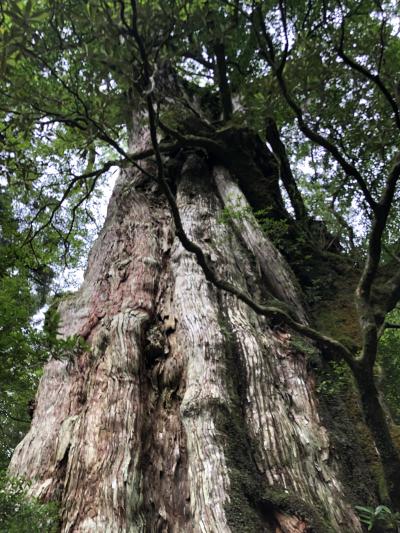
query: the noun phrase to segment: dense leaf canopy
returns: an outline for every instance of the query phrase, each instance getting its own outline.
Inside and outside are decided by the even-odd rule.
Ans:
[[[296,128],[299,109],[305,125],[334,145],[349,165],[353,165],[373,197],[379,195],[385,182],[382,178],[391,165],[398,141],[400,118],[397,106],[400,51],[395,3],[364,1],[339,2],[139,2],[138,23],[151,68],[151,80],[160,115],[168,122],[168,111],[173,95],[175,105],[186,109],[190,106],[187,96],[211,100],[221,88],[216,50],[223,49],[225,74],[235,106],[232,119],[255,129],[265,137],[265,118],[272,115],[281,130],[310,210],[319,216],[326,216],[336,228],[346,221],[352,225],[357,221],[356,233],[363,237],[369,218],[358,177],[347,172],[334,155]],[[4,150],[3,170],[9,188],[18,190],[18,200],[26,209],[26,231],[31,238],[43,225],[48,230],[42,248],[72,247],[80,243],[79,229],[91,214],[85,209],[102,167],[112,159],[124,159],[127,127],[131,122],[132,108],[143,108],[146,89],[139,50],[131,31],[132,2],[90,0],[86,2],[4,2],[1,9],[2,75],[0,102],[2,142]],[[391,215],[389,242],[396,241],[397,213]],[[186,93],[178,98],[175,83],[185,85]],[[165,83],[170,83],[170,98],[165,98]],[[213,110],[215,119],[220,112],[218,101]]]

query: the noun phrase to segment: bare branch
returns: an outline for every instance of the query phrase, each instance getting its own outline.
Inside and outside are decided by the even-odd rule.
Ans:
[[[84,174],[74,176],[72,180],[71,179],[59,201],[53,203],[54,207],[52,209],[47,221],[41,225],[35,230],[32,229],[35,222],[39,217],[49,206],[49,204],[42,206],[36,213],[30,224],[32,225],[23,244],[24,245],[34,240],[40,232],[51,225],[57,212],[59,211],[61,207],[77,184],[88,179],[94,178],[94,184],[98,178],[113,166],[120,166],[124,162],[120,160],[112,160],[107,162],[100,168]],[[74,209],[74,214],[78,207],[78,206]]]
[[[384,326],[386,327],[384,328],[391,329],[400,329],[400,324],[396,324],[388,322],[385,322]]]

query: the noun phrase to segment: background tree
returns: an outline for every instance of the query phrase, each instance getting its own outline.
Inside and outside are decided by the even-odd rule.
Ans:
[[[300,393],[278,365],[278,344],[300,333],[303,344],[288,367],[302,379],[311,399],[315,393],[307,377],[305,356],[321,365],[315,346],[326,360],[342,360],[348,365],[359,391],[365,420],[380,457],[369,452],[380,480],[377,498],[399,508],[400,461],[391,426],[380,400],[374,374],[379,339],[385,329],[385,317],[397,305],[400,284],[393,265],[397,265],[397,183],[400,173],[396,150],[400,119],[393,67],[399,60],[395,5],[363,1],[342,3],[240,2],[90,2],[37,3],[19,2],[12,10],[7,1],[2,8],[2,138],[7,155],[7,185],[14,191],[28,191],[17,198],[32,215],[21,228],[24,240],[34,251],[40,238],[56,257],[66,256],[72,243],[79,244],[82,223],[91,218],[86,206],[101,176],[113,166],[124,167],[102,236],[104,249],[95,246],[83,291],[61,307],[63,334],[79,334],[91,343],[94,355],[134,379],[128,389],[109,390],[109,400],[137,412],[137,432],[126,422],[119,438],[137,441],[139,451],[128,476],[135,487],[121,492],[122,501],[137,499],[119,519],[119,527],[155,523],[170,524],[176,508],[182,509],[173,527],[204,520],[206,528],[279,526],[282,531],[303,527],[339,530],[345,521],[354,532],[360,527],[347,505],[334,456],[323,468],[326,445],[314,401],[302,396],[301,410],[293,399]],[[38,409],[31,432],[14,457],[13,471],[41,479],[34,491],[47,498],[62,497],[64,527],[107,527],[117,519],[106,497],[93,513],[94,493],[85,510],[70,503],[86,490],[77,480],[85,470],[89,484],[99,476],[86,461],[85,442],[91,442],[99,465],[105,445],[98,435],[83,435],[83,429],[100,424],[100,407],[106,398],[96,399],[95,384],[105,383],[104,368],[85,351],[70,362],[50,362],[39,392]],[[162,254],[144,226],[138,233],[148,243],[150,260],[160,262],[160,270],[125,267],[138,252],[131,240],[115,249],[109,240],[135,224],[129,200],[153,228],[150,206],[157,210],[159,235],[169,235]],[[222,483],[213,516],[203,517],[207,479],[184,473],[203,463],[194,448],[205,445],[220,450],[217,437],[201,430],[203,408],[205,420],[231,443],[219,452],[228,466],[211,467]],[[175,356],[183,346],[194,355],[199,344],[209,347],[213,359],[223,348],[225,373],[216,397],[206,379],[205,400],[194,402],[198,368],[208,364],[195,357],[192,364]],[[178,463],[171,462],[171,451],[156,436],[141,438],[144,425],[136,405],[151,406],[155,426],[184,440],[190,431],[187,456],[185,444],[179,446],[182,465],[177,481],[171,480]],[[214,309],[202,324],[197,306],[185,310],[178,282],[183,263],[194,278],[210,281],[203,304]],[[265,337],[275,340],[273,382],[287,402],[267,404],[267,391],[250,378],[266,349]],[[107,286],[105,302],[117,301],[134,310],[136,326],[124,314],[121,330],[141,332],[127,352],[118,342],[118,314],[98,309],[101,285]],[[235,270],[233,250],[226,250],[218,239],[229,239],[224,225],[216,225],[211,211],[222,208],[240,244],[230,241],[242,254],[243,269]],[[305,441],[288,421],[310,411],[314,414],[307,443],[314,442],[300,467]],[[181,485],[190,493],[191,504],[173,499],[163,517],[165,487]],[[346,315],[330,319],[340,324],[337,332],[323,322],[324,306],[329,299],[341,304]],[[257,225],[253,212],[282,250],[302,285],[303,297],[286,263]],[[119,287],[133,278],[147,305],[129,301]],[[232,433],[222,412],[233,418],[233,434],[244,424],[248,431],[237,441],[241,456],[231,455]],[[175,307],[173,320],[152,279],[171,294]],[[282,436],[282,430],[292,437],[277,450],[276,465],[265,459]],[[152,382],[156,400],[145,387],[131,404],[136,383]],[[68,407],[53,400],[55,382],[70,400]],[[250,404],[264,403],[257,419],[244,409],[246,396]],[[52,458],[33,460],[31,454],[42,445]],[[260,265],[261,277],[244,258],[250,253]],[[52,423],[43,421],[49,401],[54,401]],[[186,388],[180,372],[168,374],[171,363],[187,372]],[[200,331],[192,331],[182,312],[200,323]],[[201,174],[215,184],[219,197],[197,177]],[[280,430],[264,418],[269,411],[279,418]],[[201,236],[198,216],[208,221],[208,235]],[[355,299],[337,296],[354,284]],[[274,436],[258,441],[257,425]],[[138,368],[122,363],[132,350]],[[149,482],[150,493],[140,491],[139,476]],[[308,506],[316,497],[321,507],[315,515]],[[111,433],[118,418],[101,422]],[[155,482],[158,451],[164,463]],[[232,359],[242,366],[240,377],[231,368]],[[331,292],[322,284],[328,275],[334,284]],[[127,441],[118,453],[132,457]],[[314,171],[312,179],[303,176],[305,164]],[[252,342],[250,330],[254,320],[259,330]],[[201,340],[207,328],[215,333],[213,339]],[[118,364],[110,355],[117,350],[123,355]],[[285,493],[298,492],[302,501],[296,501]],[[258,355],[243,347],[258,344]],[[58,450],[47,449],[58,435]],[[194,255],[190,260],[180,251],[179,246]],[[312,481],[305,483],[313,461]],[[196,340],[186,346],[184,334]],[[72,309],[84,309],[72,319]],[[250,486],[263,487],[257,495]],[[283,348],[290,360],[291,347]],[[174,232],[180,243],[171,241]]]

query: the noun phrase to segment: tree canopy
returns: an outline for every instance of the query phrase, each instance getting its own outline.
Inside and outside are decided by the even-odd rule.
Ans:
[[[4,2],[2,8],[2,88],[1,92],[2,140],[6,157],[4,171],[8,182],[19,184],[19,199],[33,215],[26,230],[31,238],[45,224],[48,231],[47,240],[70,247],[78,238],[79,217],[90,216],[83,209],[100,173],[108,169],[111,161],[119,166],[126,163],[127,127],[132,121],[132,109],[145,109],[145,94],[151,94],[162,126],[175,126],[169,111],[171,101],[194,117],[203,111],[201,98],[215,101],[208,106],[208,121],[224,116],[253,128],[265,139],[267,117],[275,121],[285,143],[288,156],[296,167],[296,179],[301,173],[309,209],[321,217],[320,195],[326,192],[323,212],[331,211],[330,222],[337,227],[361,217],[359,236],[366,236],[361,226],[368,227],[369,213],[381,193],[395,156],[400,124],[397,73],[399,57],[398,22],[395,3],[370,1],[328,2],[139,2],[137,6],[130,2]],[[132,19],[136,10],[138,27],[149,67],[147,88],[141,54],[133,32]],[[396,214],[393,208],[389,226],[396,228]]]

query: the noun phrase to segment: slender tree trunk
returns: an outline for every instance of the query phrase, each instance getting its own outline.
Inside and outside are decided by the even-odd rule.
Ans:
[[[400,458],[398,449],[396,448],[391,435],[387,420],[387,416],[384,411],[380,402],[379,395],[374,380],[373,369],[365,369],[361,368],[354,372],[360,394],[363,410],[367,425],[372,435],[381,459],[384,474],[387,487],[388,495],[390,499],[388,503],[396,509],[400,509],[400,493],[399,489],[400,475]]]
[[[280,137],[280,134],[275,120],[271,117],[266,117],[266,138],[278,160],[280,168],[280,177],[288,195],[297,220],[305,222],[308,217],[307,210],[295,179],[292,172],[288,155],[285,146]]]
[[[225,53],[225,47],[223,43],[219,41],[217,41],[214,47],[215,56],[216,62],[216,79],[218,80],[219,90],[223,113],[223,118],[225,122],[231,119],[233,111],[233,107],[232,103],[231,92],[228,79],[227,67]]]
[[[203,532],[361,532],[360,524],[346,501],[335,454],[318,412],[314,381],[303,354],[295,348],[290,330],[276,329],[233,296],[218,291],[206,281],[194,257],[183,250],[175,236],[168,209],[155,184],[143,178],[137,171],[127,171],[119,178],[110,203],[106,223],[91,252],[83,286],[60,304],[62,336],[82,335],[91,349],[72,356],[70,360],[49,360],[40,384],[32,427],[15,452],[10,468],[12,473],[33,479],[32,492],[45,499],[59,499],[62,511],[61,532],[134,532],[138,531]],[[261,299],[267,296],[269,286],[304,321],[305,317],[292,276],[283,258],[260,231],[251,216],[233,225],[220,223],[220,211],[233,195],[241,205],[249,205],[234,179],[224,167],[209,168],[208,162],[199,155],[187,153],[172,177],[177,185],[177,202],[188,237],[202,246],[220,275]]]

